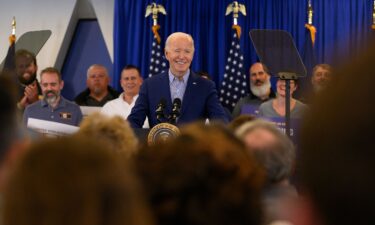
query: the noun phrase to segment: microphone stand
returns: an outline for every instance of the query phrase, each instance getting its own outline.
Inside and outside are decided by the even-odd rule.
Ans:
[[[286,131],[285,131],[287,136],[290,137],[290,97],[291,99],[290,90],[290,80],[295,80],[297,79],[297,75],[296,73],[284,72],[279,72],[278,74],[280,79],[283,80],[285,80],[286,89],[286,93],[285,110],[285,115]]]
[[[157,121],[160,123],[162,123],[162,119],[166,118],[165,117],[164,113],[165,105],[165,100],[163,99],[162,98],[158,105],[156,111],[155,110]]]

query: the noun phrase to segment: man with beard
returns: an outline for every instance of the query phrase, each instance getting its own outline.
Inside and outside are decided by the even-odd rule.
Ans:
[[[329,83],[332,77],[332,67],[328,64],[318,64],[313,68],[310,83],[311,81],[311,86],[308,86],[301,96],[297,97],[301,101],[306,104],[311,104],[316,95],[326,88],[326,87]]]
[[[40,75],[41,79],[41,86],[43,95],[43,99],[36,102],[30,105],[25,109],[23,119],[25,125],[27,125],[28,119],[32,118],[67,124],[69,125],[78,126],[82,119],[82,113],[78,105],[63,98],[60,93],[65,83],[62,81],[60,72],[56,68],[48,67],[42,71]]]
[[[37,64],[36,57],[33,53],[28,51],[24,49],[21,49],[16,52],[15,61],[16,69],[16,74],[18,78],[19,84],[19,99],[17,104],[18,108],[23,110],[26,106],[35,102],[39,100],[39,95],[41,95],[41,89],[39,84],[36,78],[37,68],[38,70]]]
[[[243,113],[245,107],[249,105],[250,111],[255,111],[257,113],[259,105],[264,102],[270,99],[275,97],[275,93],[271,88],[270,76],[266,66],[261,63],[257,62],[252,65],[249,70],[250,76],[250,94],[247,96],[240,99],[237,103],[232,113],[233,119]]]
[[[313,69],[312,78],[311,76],[311,81],[313,89],[314,92],[316,93],[320,91],[325,88],[331,79],[332,68],[331,67],[329,64],[317,64]]]
[[[88,88],[79,94],[74,100],[78,105],[83,106],[91,106],[102,107],[105,103],[118,97],[120,93],[108,85],[109,83],[109,77],[107,69],[103,66],[98,64],[94,64],[89,67],[87,74],[87,79],[86,83]]]

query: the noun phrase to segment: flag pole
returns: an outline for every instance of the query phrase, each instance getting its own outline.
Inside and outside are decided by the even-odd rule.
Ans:
[[[313,24],[313,10],[311,2],[311,0],[309,0],[308,3],[308,24],[311,25]]]
[[[224,78],[221,84],[220,93],[220,101],[223,106],[230,111],[232,111],[239,99],[245,96],[248,92],[247,85],[247,81],[246,74],[244,70],[244,59],[243,54],[241,50],[240,44],[241,28],[238,24],[238,18],[240,13],[246,16],[246,9],[245,5],[239,4],[236,0],[227,6],[225,15],[227,16],[233,12],[233,23],[231,31],[232,34],[231,39],[231,44],[229,50],[227,61],[225,68]]]
[[[314,46],[315,42],[316,32],[317,32],[315,27],[313,25],[313,8],[311,2],[311,0],[308,0],[308,4],[307,15],[308,22],[305,25],[305,26],[310,32],[312,43]]]
[[[161,38],[158,32],[158,31],[160,28],[160,27],[157,20],[158,18],[158,13],[164,14],[165,15],[167,14],[165,8],[161,5],[154,2],[152,3],[146,7],[146,12],[145,17],[147,17],[151,15],[152,14],[153,23],[152,30],[156,39],[159,45],[161,41]]]
[[[237,1],[233,1],[235,2],[229,4],[227,7],[225,15],[227,16],[228,15],[231,13],[233,13],[233,22],[232,29],[235,29],[237,34],[237,37],[240,38],[241,34],[241,28],[238,24],[238,21],[239,13],[242,13],[245,17],[246,15],[246,9],[245,5],[241,4],[240,5]]]
[[[149,73],[148,75],[149,77],[153,75],[158,74],[164,71],[166,71],[167,67],[167,64],[165,58],[163,58],[163,52],[161,46],[161,38],[159,33],[160,25],[158,25],[158,13],[162,14],[167,15],[165,8],[160,4],[157,4],[154,2],[148,5],[147,4],[146,10],[145,17],[152,15],[153,24],[151,28],[153,35],[153,40],[152,45],[150,62],[149,69]]]
[[[16,40],[16,20],[14,15],[12,21],[11,25],[12,27],[12,32],[10,36],[9,37],[10,45],[14,44]]]
[[[7,54],[5,58],[4,63],[2,70],[2,73],[4,73],[8,75],[17,85],[18,80],[17,76],[15,74],[15,52],[16,32],[16,20],[14,16],[11,23],[12,30],[11,34],[9,37],[9,46]]]

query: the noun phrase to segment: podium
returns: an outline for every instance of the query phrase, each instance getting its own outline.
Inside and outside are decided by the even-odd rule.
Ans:
[[[135,134],[139,141],[142,145],[145,144],[147,145],[148,135],[150,131],[150,129],[148,128],[133,128],[133,130]]]

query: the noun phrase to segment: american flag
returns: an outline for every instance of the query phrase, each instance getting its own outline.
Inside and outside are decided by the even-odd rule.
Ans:
[[[222,81],[220,93],[220,100],[223,106],[227,108],[228,110],[232,111],[235,105],[240,98],[248,94],[247,81],[246,74],[244,68],[244,58],[241,49],[238,36],[235,29],[233,29],[232,39],[224,75],[224,80]]]
[[[6,57],[4,61],[3,72],[10,72],[15,70],[15,41],[11,41]]]
[[[167,71],[167,62],[164,56],[161,46],[158,42],[156,38],[154,37],[153,39],[152,46],[150,63],[149,70],[149,77]]]

